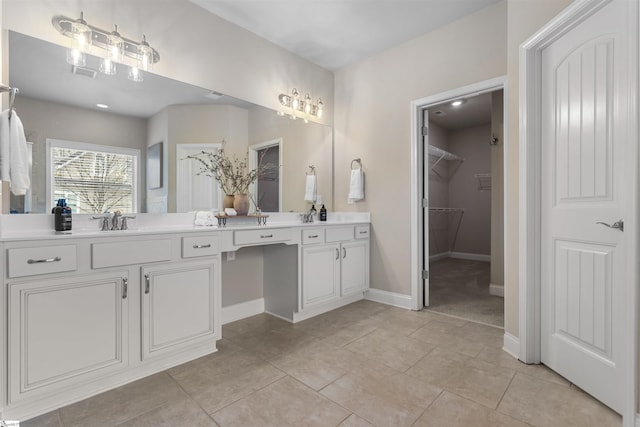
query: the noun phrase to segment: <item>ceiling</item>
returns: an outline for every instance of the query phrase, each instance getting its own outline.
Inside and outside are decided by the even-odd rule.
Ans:
[[[352,63],[434,30],[495,3],[500,0],[190,0],[194,3],[222,18],[258,35],[324,68],[334,71]]]
[[[449,102],[433,106],[428,108],[429,116],[429,122],[434,123],[447,130],[456,130],[491,123],[492,98],[491,93],[483,93],[483,94],[462,98],[463,103],[458,106],[454,106]]]

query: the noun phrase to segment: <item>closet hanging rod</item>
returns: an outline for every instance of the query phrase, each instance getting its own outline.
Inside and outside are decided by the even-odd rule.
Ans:
[[[464,208],[449,208],[437,207],[433,207],[428,209],[431,211],[442,212],[463,212],[464,210]]]

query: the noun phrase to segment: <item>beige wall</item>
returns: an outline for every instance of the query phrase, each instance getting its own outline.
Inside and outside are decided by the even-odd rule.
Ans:
[[[457,252],[484,255],[490,255],[491,233],[491,191],[478,191],[478,182],[475,175],[481,173],[490,173],[491,167],[491,154],[489,141],[491,132],[490,124],[486,124],[453,131],[449,132],[449,151],[465,159],[451,177],[449,183],[449,208],[464,208],[464,215],[462,219],[453,251]],[[451,243],[454,239],[457,227],[457,215],[451,222],[449,232]]]
[[[507,55],[508,95],[506,108],[508,120],[507,151],[507,160],[508,168],[505,189],[508,201],[506,216],[506,226],[507,240],[505,250],[506,273],[505,278],[505,331],[515,337],[519,336],[519,295],[518,291],[519,275],[518,263],[519,259],[519,156],[519,45],[527,39],[562,10],[571,3],[571,0],[508,0],[507,26],[508,30],[508,36]]]
[[[46,143],[47,138],[137,149],[140,150],[140,169],[139,174],[140,182],[139,189],[138,206],[144,209],[144,203],[146,183],[145,164],[147,133],[147,120],[86,109],[18,96],[15,101],[15,107],[24,125],[27,140],[33,142],[32,192],[33,196],[33,211],[43,213],[51,206],[52,201],[45,200],[46,194],[45,184]]]
[[[491,146],[491,183],[492,187],[491,192],[491,253],[490,284],[504,287],[504,148],[505,144],[504,137],[504,92],[501,90],[492,93],[492,104],[491,127],[492,138],[496,138],[497,142]]]
[[[168,185],[168,172],[169,156],[167,155],[169,146],[168,123],[168,109],[166,108],[148,119],[147,141],[147,147],[159,143],[163,143],[162,187],[157,189],[146,189],[146,212],[153,213],[167,213]]]
[[[371,269],[371,284],[373,288],[410,295],[410,184],[411,154],[410,101],[469,84],[504,75],[506,71],[507,8],[505,2],[500,2],[442,28],[345,68],[336,73],[335,158],[335,210],[370,211],[372,216]],[[367,171],[366,200],[353,205],[347,205],[349,161],[360,156]]]
[[[98,1],[92,0],[3,0],[1,4],[2,10],[2,27],[67,47],[69,39],[57,33],[51,25],[52,16],[60,14],[76,18],[81,10],[90,24],[107,30],[117,23],[122,36],[136,39],[144,33],[151,45],[159,51],[162,60],[154,66],[154,73],[198,86],[214,90],[264,106],[276,109],[280,106],[277,97],[282,92],[289,93],[294,86],[303,93],[309,92],[314,98],[322,97],[325,107],[325,113],[320,121],[331,125],[333,118],[334,77],[333,73],[307,61],[257,36],[206,11],[187,0],[129,0],[125,1],[109,0]]]

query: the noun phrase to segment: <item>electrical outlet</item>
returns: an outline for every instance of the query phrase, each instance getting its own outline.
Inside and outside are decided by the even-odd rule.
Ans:
[[[322,205],[323,203],[322,199],[322,195],[318,194],[316,196],[316,204],[318,205]]]
[[[236,252],[234,251],[230,252],[227,252],[227,261],[235,261],[236,257]]]

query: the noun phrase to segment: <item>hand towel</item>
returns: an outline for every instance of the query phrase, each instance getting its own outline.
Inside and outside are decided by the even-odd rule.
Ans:
[[[25,195],[30,186],[29,159],[27,144],[22,123],[16,112],[14,110],[9,119],[9,110],[5,110],[0,115],[0,180],[10,182],[11,192],[15,195]]]
[[[310,202],[315,202],[316,200],[316,176],[314,175],[307,175],[306,177],[305,194],[304,200]]]
[[[10,189],[13,194],[18,196],[25,195],[30,186],[29,159],[28,149],[23,125],[17,113],[14,110],[9,120],[11,148],[10,159],[10,179],[11,177]]]
[[[212,226],[214,218],[212,212],[210,211],[196,211],[194,223],[194,225],[199,226]]]
[[[348,198],[348,203],[351,204],[364,199],[364,175],[361,168],[351,170],[350,184]]]

